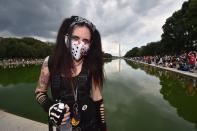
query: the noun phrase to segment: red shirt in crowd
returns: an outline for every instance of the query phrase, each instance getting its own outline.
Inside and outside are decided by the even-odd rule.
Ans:
[[[189,63],[189,64],[194,65],[196,62],[196,56],[194,54],[190,54],[188,55]]]

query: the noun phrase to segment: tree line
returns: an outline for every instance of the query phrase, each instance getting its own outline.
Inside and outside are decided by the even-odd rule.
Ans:
[[[53,49],[54,49],[55,45],[54,43],[47,42],[43,42],[39,40],[33,38],[27,37],[23,37],[25,38],[0,38],[0,59],[18,58],[44,58],[52,53]],[[103,56],[107,58],[110,58],[111,56],[110,54],[106,53],[103,52]]]
[[[23,38],[1,38],[0,43],[0,58],[4,59],[13,58],[43,58],[50,54],[55,45],[52,44],[43,42],[39,40],[32,38],[25,37]]]
[[[171,17],[167,18],[167,19],[164,25],[162,26],[163,32],[161,36],[161,40],[156,42],[151,42],[141,47],[135,47],[128,51],[125,55],[125,57],[145,56],[150,55],[154,56],[157,55],[162,55],[160,56],[167,55],[175,55],[191,51],[196,51],[197,49],[197,0],[190,0],[185,2],[184,2],[181,9],[173,13]]]

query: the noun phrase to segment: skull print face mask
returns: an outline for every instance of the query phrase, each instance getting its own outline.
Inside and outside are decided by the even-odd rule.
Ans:
[[[86,54],[89,49],[90,45],[87,43],[82,42],[84,41],[76,40],[72,40],[71,43],[71,52],[74,59],[78,61],[79,60],[83,57],[82,56],[86,55]]]

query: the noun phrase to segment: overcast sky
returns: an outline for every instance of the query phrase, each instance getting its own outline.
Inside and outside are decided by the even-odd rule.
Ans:
[[[88,19],[94,23],[101,34],[102,40],[102,44],[104,52],[110,53],[113,55],[118,55],[118,46],[120,43],[121,49],[121,53],[123,56],[126,52],[134,47],[140,47],[148,43],[157,41],[161,39],[162,30],[162,26],[165,22],[166,18],[170,17],[174,11],[179,10],[185,0],[0,0],[0,37],[32,37],[37,38],[44,41],[55,41],[58,29],[65,17],[69,17],[72,15],[78,15],[84,17]]]

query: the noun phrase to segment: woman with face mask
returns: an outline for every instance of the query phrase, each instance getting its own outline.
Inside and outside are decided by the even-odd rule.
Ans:
[[[91,22],[84,18],[77,16],[72,16],[64,20],[60,28],[58,33],[56,42],[56,46],[52,55],[46,57],[43,63],[39,79],[38,84],[35,91],[37,101],[44,109],[49,115],[49,130],[52,130],[52,126],[56,126],[57,130],[63,131],[68,129],[74,131],[106,131],[106,124],[104,112],[104,107],[103,100],[101,92],[103,84],[104,79],[103,70],[103,65],[101,41],[100,35],[97,29]],[[52,98],[49,98],[47,94],[48,88],[49,86],[51,89]],[[68,125],[64,129],[60,127],[64,125]]]

